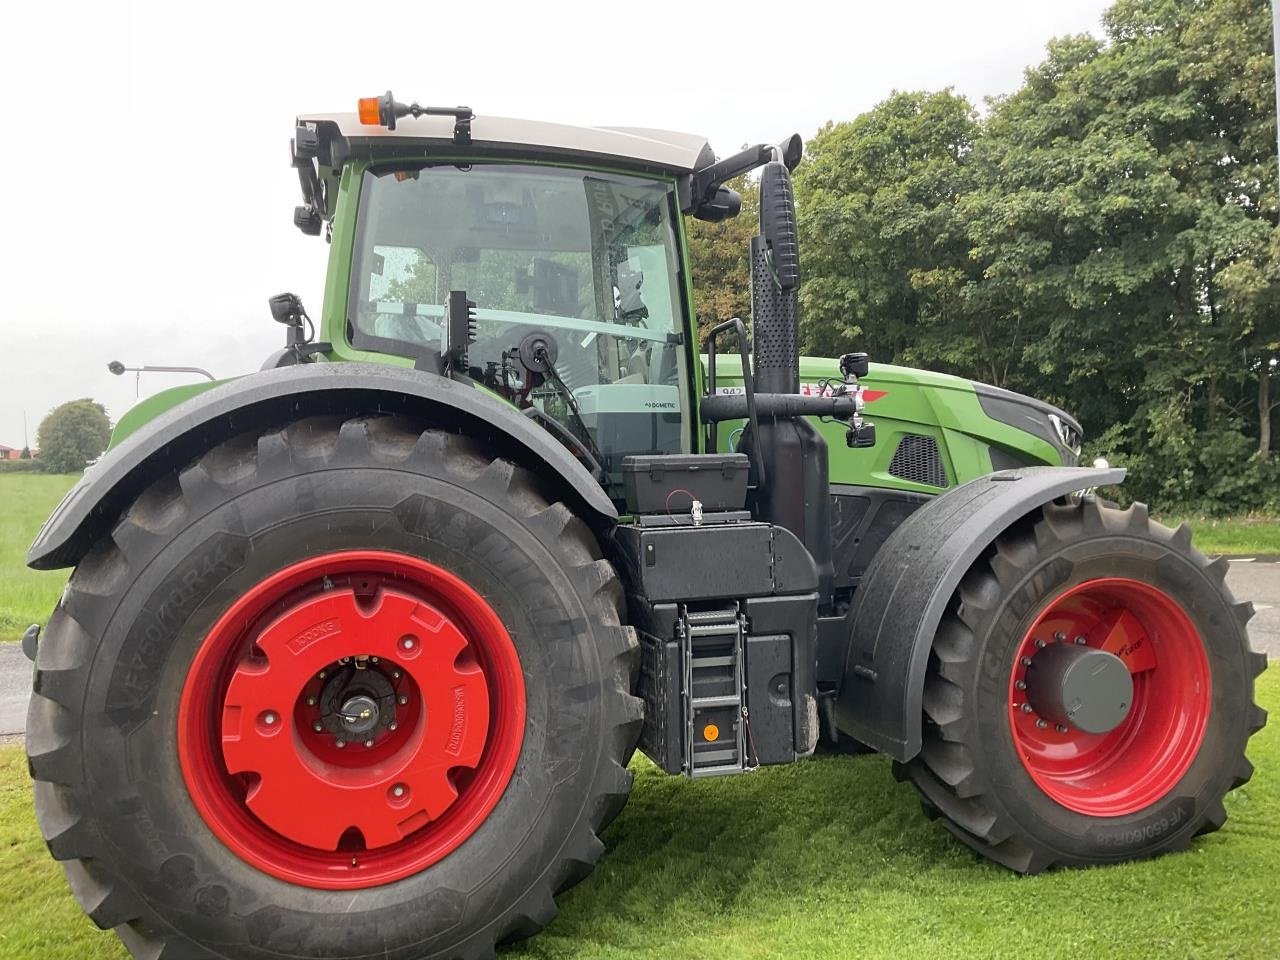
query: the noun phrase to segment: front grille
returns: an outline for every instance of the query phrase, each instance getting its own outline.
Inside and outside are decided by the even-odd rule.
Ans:
[[[928,436],[906,434],[902,438],[891,460],[888,471],[891,476],[914,482],[944,488],[949,485],[936,440]]]

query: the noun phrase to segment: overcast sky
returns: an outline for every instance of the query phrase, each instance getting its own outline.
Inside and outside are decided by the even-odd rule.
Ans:
[[[21,447],[25,410],[32,444],[39,419],[59,402],[87,395],[105,404],[114,422],[134,401],[134,377],[111,377],[106,363],[201,365],[219,376],[250,372],[282,341],[283,330],[269,319],[267,297],[283,290],[298,292],[318,318],[327,247],[290,224],[299,189],[286,154],[296,113],[354,109],[356,98],[393,89],[399,100],[469,105],[479,114],[532,117],[569,123],[663,127],[706,134],[720,155],[799,131],[808,139],[824,121],[850,119],[896,90],[954,88],[974,100],[1014,91],[1051,36],[1097,30],[1104,0],[931,0],[927,2],[623,3],[440,3],[108,2],[6,4],[0,71],[10,104],[5,126],[7,228],[0,233],[4,266],[3,359],[0,363],[0,443]],[[144,374],[142,396],[189,378]]]

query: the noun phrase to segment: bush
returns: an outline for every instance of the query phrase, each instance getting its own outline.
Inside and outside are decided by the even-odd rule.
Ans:
[[[37,437],[41,463],[50,473],[70,473],[82,471],[88,463],[101,455],[110,439],[111,427],[103,406],[85,398],[62,404],[49,413],[40,424]]]
[[[7,473],[39,473],[44,472],[42,462],[38,460],[28,459],[19,459],[17,460],[0,460],[0,474]]]

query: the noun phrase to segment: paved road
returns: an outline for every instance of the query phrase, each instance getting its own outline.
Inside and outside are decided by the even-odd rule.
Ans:
[[[1256,613],[1249,627],[1253,648],[1267,652],[1273,660],[1280,660],[1280,562],[1245,562],[1233,561],[1228,576],[1228,583],[1237,599],[1249,599],[1255,604]],[[16,643],[0,643],[0,737],[20,734],[25,730],[26,707],[31,688],[31,666]]]

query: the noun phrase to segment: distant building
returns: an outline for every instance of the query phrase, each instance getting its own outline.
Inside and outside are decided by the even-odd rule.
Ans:
[[[20,458],[21,450],[0,444],[0,460],[16,460]]]

